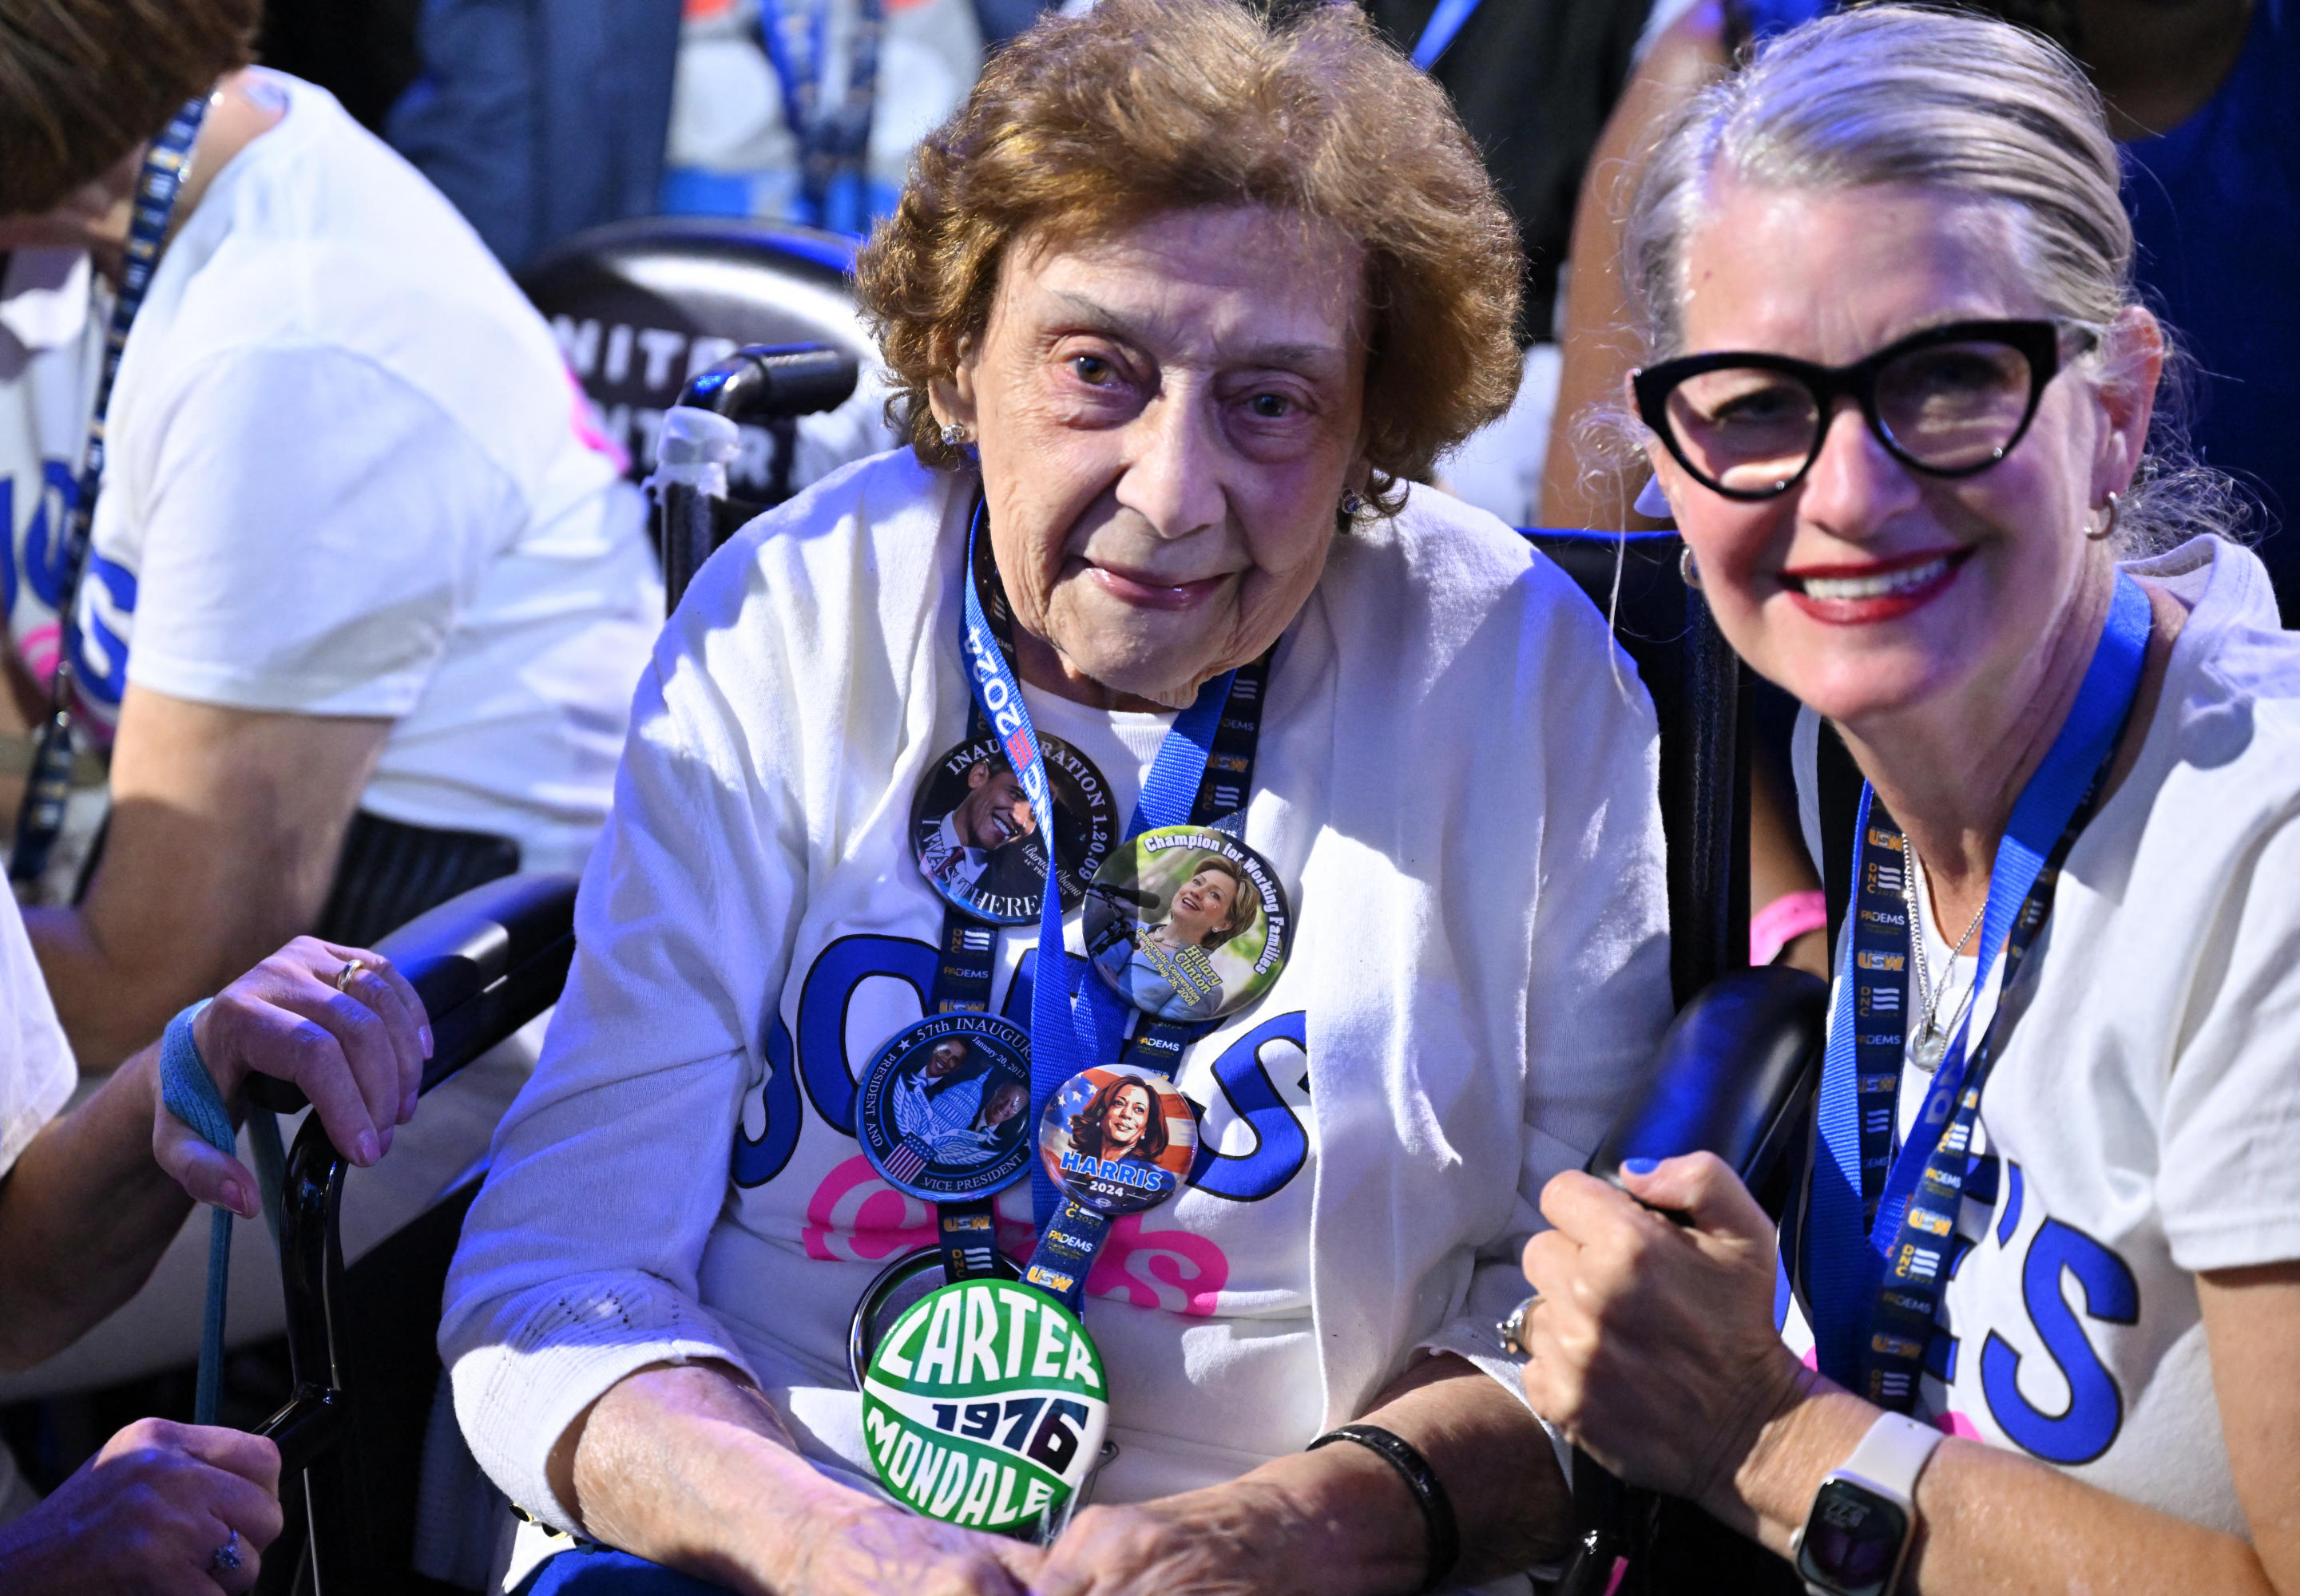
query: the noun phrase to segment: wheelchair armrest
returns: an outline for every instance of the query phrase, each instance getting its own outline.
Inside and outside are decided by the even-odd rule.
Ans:
[[[1662,1039],[1646,1085],[1586,1165],[1588,1171],[1619,1186],[1621,1164],[1626,1158],[1665,1158],[1698,1151],[1713,1152],[1762,1200],[1803,1133],[1807,1106],[1818,1081],[1827,1008],[1827,985],[1810,974],[1779,966],[1736,970],[1712,981],[1683,1008]],[[1578,1524],[1575,1551],[1555,1589],[1559,1596],[1611,1596],[1636,1550],[1651,1542],[1659,1500],[1648,1492],[1632,1492],[1577,1448],[1571,1481]],[[1767,1206],[1776,1221],[1783,1198]]]
[[[1651,1073],[1637,1101],[1615,1123],[1587,1166],[1588,1171],[1618,1185],[1620,1163],[1626,1158],[1665,1158],[1697,1151],[1712,1151],[1736,1171],[1753,1193],[1767,1185],[1802,1131],[1805,1109],[1817,1080],[1826,1014],[1827,984],[1809,974],[1781,966],[1731,971],[1704,988],[1678,1015],[1657,1050]]]
[[[556,1001],[574,952],[572,911],[578,877],[567,873],[529,872],[491,881],[437,906],[380,940],[375,947],[409,979],[425,1005],[435,1047],[421,1087],[426,1093],[501,1042]],[[308,1100],[292,1083],[253,1074],[247,1082],[252,1101],[277,1113],[296,1112]]]

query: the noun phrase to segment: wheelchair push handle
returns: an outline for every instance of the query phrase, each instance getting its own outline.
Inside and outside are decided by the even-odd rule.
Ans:
[[[738,422],[756,422],[835,409],[852,395],[859,378],[859,362],[853,353],[821,343],[781,345],[751,345],[692,377],[677,402],[680,407],[702,409]]]
[[[854,354],[828,345],[749,345],[694,376],[682,390],[678,404],[665,412],[658,436],[657,467],[647,483],[655,503],[658,542],[669,607],[674,611],[689,581],[722,539],[722,524],[731,514],[728,469],[741,452],[741,424],[764,424],[777,432],[777,468],[769,486],[771,503],[788,495],[796,417],[835,408],[853,395],[861,371]]]
[[[390,960],[418,992],[433,1032],[434,1054],[426,1066],[421,1089],[425,1093],[510,1035],[538,1010],[525,1005],[535,993],[555,993],[572,958],[573,874],[531,872],[499,878],[439,905],[377,942],[376,951]],[[290,1081],[251,1073],[246,1085],[253,1105],[275,1113],[295,1113],[308,1105],[306,1095]]]

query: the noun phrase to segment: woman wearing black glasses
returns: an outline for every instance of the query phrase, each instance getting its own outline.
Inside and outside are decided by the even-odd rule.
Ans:
[[[1529,1246],[1528,1394],[1536,1409],[1630,1481],[1687,1495],[1791,1559],[1818,1592],[2300,1591],[2300,645],[2284,632],[2260,561],[2223,537],[2223,489],[2169,457],[2155,411],[2168,335],[2136,300],[2117,158],[2096,95],[2055,47],[2000,23],[1894,6],[1850,11],[1784,36],[1689,109],[1652,157],[1629,220],[1626,268],[1651,358],[1631,381],[1649,457],[1718,622],[1744,659],[1835,724],[1867,779],[1806,1180],[1780,1236],[1721,1164],[1702,1154],[1629,1171],[1625,1193],[1576,1174],[1552,1181],[1542,1206],[1555,1226]]]

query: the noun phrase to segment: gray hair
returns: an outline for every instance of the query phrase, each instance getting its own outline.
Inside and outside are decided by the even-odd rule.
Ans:
[[[1754,186],[1787,190],[1824,190],[1888,185],[1921,186],[2000,208],[2010,217],[2027,278],[2054,316],[2101,331],[2139,300],[2133,283],[2133,231],[2119,192],[2121,167],[2100,96],[2074,60],[2043,37],[1988,16],[1883,3],[1831,12],[1762,44],[1741,70],[1703,90],[1668,127],[1646,165],[1625,226],[1622,274],[1633,318],[1653,361],[1680,353],[1685,242],[1704,218],[1718,172]],[[2180,364],[2173,354],[2146,454],[2119,513],[2118,553],[2128,557],[2161,550],[2199,532],[2236,533],[2247,510],[2229,478],[2189,461],[2178,418]]]

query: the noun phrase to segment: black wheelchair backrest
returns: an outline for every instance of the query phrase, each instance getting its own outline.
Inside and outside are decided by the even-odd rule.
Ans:
[[[1523,535],[1565,571],[1612,622],[1615,638],[1631,658],[1654,702],[1660,730],[1660,797],[1667,843],[1673,995],[1681,1005],[1719,976],[1745,963],[1747,937],[1747,783],[1746,694],[1741,689],[1741,665],[1717,630],[1704,602],[1680,576],[1681,542],[1674,533],[1629,534],[1529,528]]]
[[[608,436],[627,450],[633,481],[644,479],[654,468],[661,418],[689,380],[746,345],[824,345],[867,362],[873,345],[855,311],[849,281],[857,246],[850,237],[778,224],[708,218],[664,218],[619,223],[579,234],[553,247],[517,274],[520,285],[553,326],[571,370],[598,409]],[[763,428],[753,428],[729,474],[738,498],[768,502],[778,468],[788,477],[789,452]]]

